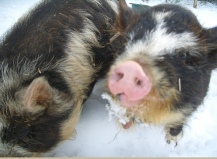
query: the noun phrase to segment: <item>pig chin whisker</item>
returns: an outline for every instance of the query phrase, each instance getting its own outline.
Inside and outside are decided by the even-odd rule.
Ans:
[[[179,85],[179,90],[181,93],[182,90],[181,81],[180,77],[178,81]]]

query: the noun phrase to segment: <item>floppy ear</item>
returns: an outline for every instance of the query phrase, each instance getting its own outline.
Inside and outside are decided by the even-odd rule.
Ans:
[[[217,27],[213,27],[213,28],[207,30],[208,32],[208,36],[207,41],[208,43],[217,42]]]
[[[208,61],[212,66],[213,70],[215,68],[217,68],[217,27],[212,28],[207,30],[208,31],[207,36],[207,42],[209,51],[208,58],[209,61]]]
[[[121,32],[126,30],[129,25],[130,27],[130,24],[134,23],[137,18],[138,15],[139,14],[130,8],[128,6],[125,0],[119,0],[119,12],[118,19],[119,31]]]
[[[35,79],[32,82],[25,91],[21,93],[23,93],[23,103],[25,108],[28,112],[35,113],[39,112],[43,110],[48,107],[48,106],[52,104],[53,98],[53,92],[52,88],[44,77],[39,77]]]

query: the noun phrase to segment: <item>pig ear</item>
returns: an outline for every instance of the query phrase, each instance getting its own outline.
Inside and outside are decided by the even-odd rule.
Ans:
[[[25,108],[27,111],[28,112],[35,113],[39,112],[43,110],[51,104],[53,96],[53,92],[52,88],[44,77],[39,77],[35,79],[32,82],[25,91],[24,91],[22,96],[24,95],[23,99],[23,103]]]
[[[125,31],[130,24],[134,22],[138,14],[139,13],[137,13],[130,8],[128,6],[125,0],[119,0],[119,12],[118,19],[119,31]]]
[[[208,31],[207,36],[208,34],[207,38],[207,42],[209,49],[208,59],[210,64],[211,64],[213,68],[217,68],[217,27],[212,28],[207,30]]]
[[[208,38],[207,39],[208,43],[217,42],[217,27],[215,27],[207,30],[208,32]]]

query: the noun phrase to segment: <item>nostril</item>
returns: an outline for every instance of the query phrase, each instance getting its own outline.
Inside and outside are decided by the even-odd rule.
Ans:
[[[141,80],[137,78],[135,79],[135,83],[137,86],[141,86],[143,84],[142,80]]]
[[[124,77],[124,74],[119,72],[117,74],[117,81],[118,81]]]

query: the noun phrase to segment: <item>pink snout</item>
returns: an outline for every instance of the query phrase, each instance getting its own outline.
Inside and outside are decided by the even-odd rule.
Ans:
[[[141,100],[142,99],[150,92],[152,85],[150,78],[147,75],[142,68],[137,62],[132,61],[128,61],[123,63],[122,63],[114,68],[109,77],[108,82],[108,86],[111,93],[119,96],[121,104],[126,107],[132,107],[138,105]]]

